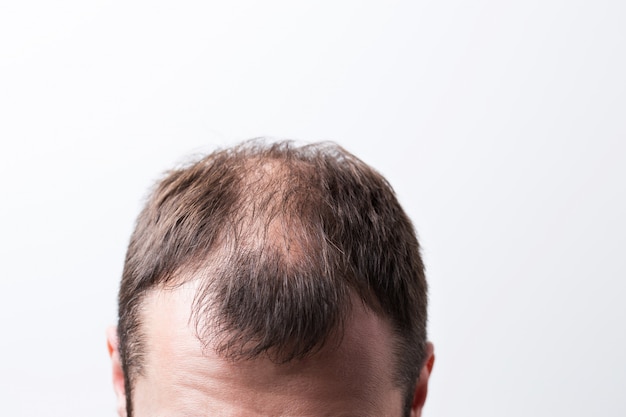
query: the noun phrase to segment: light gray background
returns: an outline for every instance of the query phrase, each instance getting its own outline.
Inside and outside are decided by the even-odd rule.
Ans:
[[[0,254],[0,400],[3,416],[115,416],[104,330],[116,318],[116,292],[127,241],[146,191],[161,172],[187,157],[250,137],[267,135],[305,140],[335,140],[381,171],[390,180],[419,231],[431,285],[430,336],[435,343],[437,359],[426,409],[426,416],[626,416],[626,315],[625,298],[626,172],[626,2],[605,0],[447,1],[271,1],[125,2],[95,1],[5,1],[0,6]]]

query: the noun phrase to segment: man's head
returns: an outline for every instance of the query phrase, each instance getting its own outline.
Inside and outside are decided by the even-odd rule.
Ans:
[[[234,148],[218,151],[187,167],[172,171],[156,187],[139,217],[128,248],[119,296],[119,319],[117,331],[108,335],[120,412],[137,417],[185,415],[270,416],[400,416],[419,415],[426,393],[428,377],[433,364],[432,346],[426,342],[426,284],[419,248],[411,222],[399,205],[389,184],[369,166],[336,145],[322,144],[297,147],[287,141],[268,145],[254,140]]]

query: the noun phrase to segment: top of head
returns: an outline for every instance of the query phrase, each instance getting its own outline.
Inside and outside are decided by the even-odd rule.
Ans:
[[[267,144],[256,139],[233,148],[217,151],[187,167],[169,172],[157,185],[140,215],[128,249],[119,296],[119,324],[120,350],[129,388],[134,377],[142,373],[142,356],[145,349],[141,332],[141,304],[149,290],[179,285],[192,278],[199,280],[191,314],[199,338],[218,353],[233,359],[267,356],[278,362],[286,362],[312,354],[322,347],[331,332],[341,329],[351,307],[351,293],[356,294],[369,308],[388,319],[397,337],[398,366],[397,379],[399,385],[412,385],[422,362],[426,337],[426,284],[418,245],[412,225],[385,179],[370,167],[337,145],[327,143],[298,147],[289,142]]]

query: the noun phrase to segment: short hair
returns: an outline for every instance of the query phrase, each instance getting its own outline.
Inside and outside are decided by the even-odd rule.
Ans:
[[[201,283],[193,303],[191,315],[196,324],[197,336],[208,346],[209,340],[218,353],[234,359],[268,355],[275,360],[285,362],[311,355],[324,345],[331,332],[342,328],[350,307],[349,294],[355,294],[370,308],[389,321],[394,331],[395,383],[405,391],[405,412],[410,409],[415,383],[426,357],[427,286],[419,246],[412,223],[399,204],[392,188],[378,172],[336,144],[322,143],[299,146],[290,141],[270,142],[257,138],[231,148],[218,150],[192,164],[170,171],[154,188],[138,218],[128,247],[119,294],[119,346],[126,387],[128,415],[132,414],[131,393],[136,376],[142,374],[143,358],[146,348],[141,325],[141,303],[151,290],[179,284],[200,273]]]

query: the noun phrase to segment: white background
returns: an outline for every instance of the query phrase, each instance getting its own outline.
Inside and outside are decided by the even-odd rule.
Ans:
[[[128,237],[148,187],[168,168],[189,156],[252,137],[265,135],[306,140],[335,140],[378,169],[390,180],[419,231],[431,285],[430,334],[438,353],[425,416],[626,416],[626,219],[626,3],[620,0],[432,1],[145,1],[8,1],[0,4],[0,402],[3,416],[115,416],[104,330],[116,320],[116,293]]]

